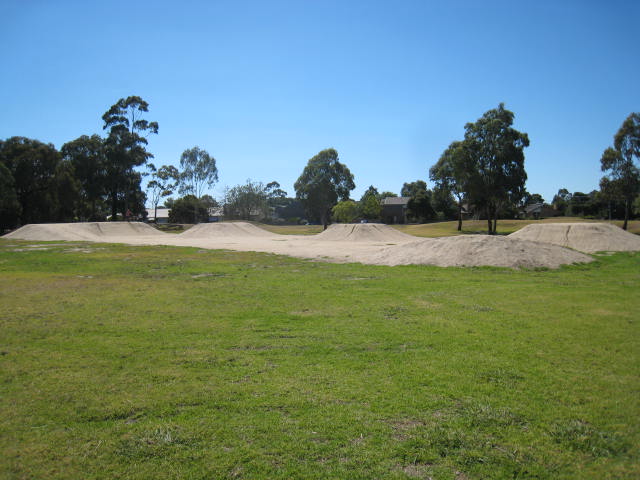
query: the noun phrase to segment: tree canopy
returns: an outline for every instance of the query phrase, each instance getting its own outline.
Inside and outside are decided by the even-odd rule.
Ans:
[[[606,149],[601,158],[601,170],[608,173],[601,182],[601,187],[605,187],[607,194],[614,197],[618,196],[623,199],[625,208],[623,229],[627,229],[628,221],[631,207],[635,198],[640,192],[640,170],[636,163],[640,158],[640,113],[632,113],[627,117],[614,137],[614,146]]]
[[[294,184],[297,198],[302,202],[310,218],[319,220],[326,229],[332,207],[340,200],[348,200],[350,191],[355,188],[353,176],[346,165],[340,163],[338,153],[334,148],[323,150],[309,160],[301,175]]]
[[[118,210],[124,214],[127,210],[144,210],[144,194],[140,189],[141,174],[133,169],[143,165],[154,155],[146,151],[147,135],[158,133],[158,123],[148,121],[141,116],[148,111],[148,103],[138,96],[131,96],[119,100],[103,115],[104,129],[109,131],[105,144],[107,162],[106,167],[106,189],[111,205],[112,220],[116,220]]]
[[[191,194],[198,198],[202,196],[206,188],[211,188],[218,180],[218,171],[215,158],[205,150],[197,146],[190,149],[186,149],[182,154],[180,160],[180,165],[182,169],[180,176],[180,192],[183,194]]]
[[[489,233],[495,233],[498,215],[503,208],[519,203],[524,195],[527,176],[524,167],[524,148],[530,145],[528,135],[512,128],[514,114],[501,103],[498,108],[487,111],[475,122],[465,124],[464,141],[454,142],[445,150],[440,159],[430,170],[430,176],[442,188],[448,189],[458,197],[459,210],[460,214],[464,198],[477,209],[484,210],[487,218]],[[459,217],[459,227],[461,227],[461,217]]]

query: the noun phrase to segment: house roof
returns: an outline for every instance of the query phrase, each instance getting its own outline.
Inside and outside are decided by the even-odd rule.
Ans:
[[[525,207],[525,211],[527,214],[534,213],[538,213],[542,211],[543,205],[542,203],[535,203],[537,204],[532,204],[528,205]]]
[[[382,201],[382,205],[407,205],[410,199],[410,197],[385,197]]]

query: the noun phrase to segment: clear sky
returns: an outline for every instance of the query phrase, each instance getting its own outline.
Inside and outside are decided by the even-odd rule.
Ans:
[[[138,94],[151,105],[146,119],[160,123],[159,135],[151,137],[148,148],[156,165],[177,164],[183,150],[198,145],[216,158],[221,179],[211,193],[219,198],[224,188],[247,181],[278,182],[293,197],[293,185],[309,159],[322,149],[334,147],[356,178],[356,200],[369,185],[398,193],[403,183],[428,178],[428,171],[451,141],[463,138],[464,126],[501,102],[515,114],[515,128],[529,134],[531,145],[526,151],[527,189],[550,201],[559,188],[587,192],[598,188],[601,155],[628,114],[640,110],[639,0],[472,1],[352,1],[348,0],[248,1],[129,1],[0,0],[0,139],[22,135],[60,146],[84,134],[103,133],[101,115],[120,98]]]

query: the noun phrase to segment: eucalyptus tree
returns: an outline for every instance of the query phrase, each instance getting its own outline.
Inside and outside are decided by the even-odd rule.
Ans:
[[[106,193],[106,181],[107,163],[105,141],[98,135],[88,136],[84,135],[72,141],[66,143],[61,147],[62,160],[68,162],[73,166],[74,175],[79,185],[79,204],[77,208],[80,218],[85,219],[96,220],[103,217],[103,203]]]
[[[148,103],[138,96],[130,96],[119,100],[102,116],[104,122],[103,129],[108,131],[108,135],[105,141],[106,161],[106,191],[111,204],[111,210],[112,220],[116,220],[119,207],[123,214],[128,210],[130,200],[134,199],[138,208],[141,194],[140,185],[141,175],[133,170],[145,164],[153,155],[146,150],[147,136],[158,133],[158,122],[150,122],[143,118],[144,114],[148,112]]]
[[[14,197],[20,205],[18,218],[13,220],[18,224],[37,223],[50,221],[55,217],[56,201],[56,171],[60,162],[60,154],[52,144],[46,144],[37,140],[23,137],[12,137],[0,143],[0,163],[4,165],[4,173],[8,171],[10,176],[3,183],[7,204],[13,204]]]
[[[605,183],[608,192],[617,192],[624,201],[624,220],[623,229],[627,229],[630,210],[634,200],[640,192],[640,169],[636,164],[640,158],[640,113],[631,113],[625,120],[614,137],[614,147],[610,147],[605,150],[601,158],[601,170],[608,173],[608,179]]]
[[[149,163],[148,167],[151,172],[151,179],[147,185],[147,190],[149,194],[150,200],[154,208],[154,219],[157,219],[157,207],[161,199],[172,194],[178,184],[180,175],[176,167],[172,165],[164,165],[157,169],[153,163]]]
[[[370,186],[361,197],[359,204],[359,208],[362,218],[369,220],[376,220],[381,218],[382,210],[381,197],[377,190],[374,186]]]
[[[463,203],[465,199],[466,189],[465,181],[467,177],[465,168],[464,149],[463,142],[457,141],[453,141],[443,153],[437,163],[431,167],[429,172],[430,178],[436,184],[436,188],[444,192],[448,192],[456,198],[457,208],[458,231],[462,231],[462,215]]]
[[[210,188],[218,181],[218,171],[215,158],[205,150],[196,146],[190,149],[186,149],[182,154],[180,160],[180,166],[182,170],[180,174],[180,193],[184,195],[189,194],[193,195],[197,198],[201,197],[207,187]]]
[[[340,200],[344,201],[349,199],[349,192],[355,188],[353,176],[346,165],[342,164],[339,160],[338,152],[333,147],[321,151],[309,160],[302,173],[295,183],[296,198],[303,204],[309,216],[319,220],[326,230],[331,213],[331,209]]]
[[[464,189],[471,202],[477,207],[484,208],[486,212],[488,225],[488,233],[496,234],[497,217],[501,209],[508,204],[517,204],[524,194],[527,175],[524,166],[524,148],[529,146],[529,136],[513,128],[514,114],[501,103],[498,108],[487,111],[475,123],[466,123],[463,146],[464,153],[461,157],[463,163],[462,167],[465,175]]]

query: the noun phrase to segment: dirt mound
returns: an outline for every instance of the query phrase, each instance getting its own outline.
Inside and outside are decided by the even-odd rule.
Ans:
[[[111,238],[163,237],[165,234],[142,222],[89,222],[85,223],[36,224],[28,224],[6,235],[5,238],[39,241],[61,240],[70,241],[107,241]]]
[[[640,251],[640,236],[629,233],[614,225],[605,223],[551,223],[549,224],[530,224],[520,230],[509,235],[510,238],[548,243],[571,248],[582,252],[593,253],[600,251]]]
[[[199,238],[222,237],[273,237],[277,235],[247,222],[224,222],[220,223],[203,223],[195,225],[188,230],[180,234],[179,237],[184,238]]]
[[[451,266],[491,266],[517,268],[557,268],[562,265],[576,263],[585,263],[593,260],[590,256],[571,250],[554,245],[505,237],[501,237],[485,235],[466,235],[460,236],[418,240],[410,243],[386,248],[372,255],[366,263],[372,263],[384,265],[424,264],[446,267]]]
[[[365,242],[377,242],[394,243],[415,241],[416,237],[401,232],[385,224],[379,224],[334,224],[330,226],[323,232],[314,236],[314,239],[324,241],[342,241]]]

